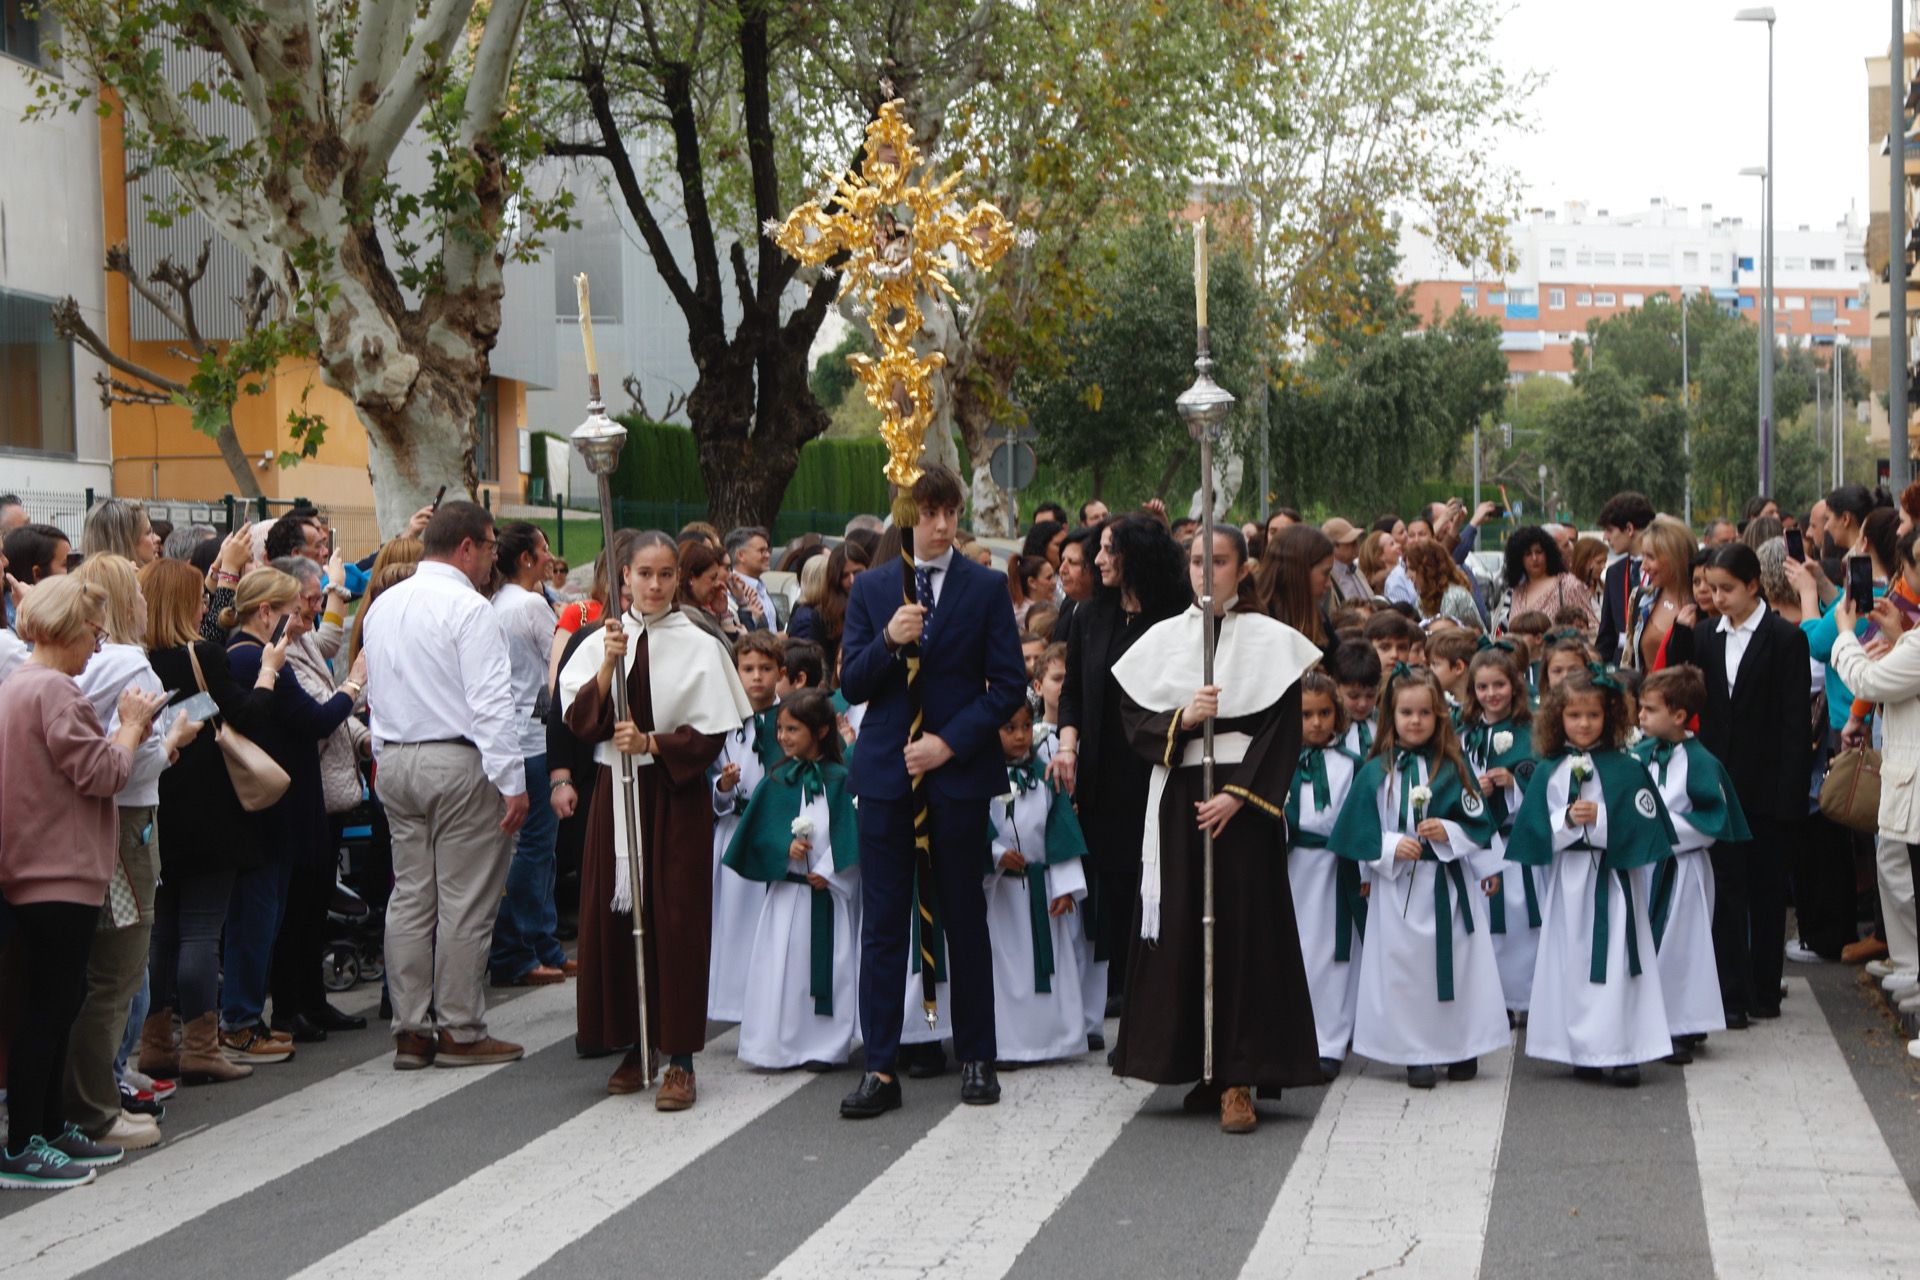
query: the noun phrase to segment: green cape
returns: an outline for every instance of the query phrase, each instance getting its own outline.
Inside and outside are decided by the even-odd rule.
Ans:
[[[1330,802],[1330,782],[1325,767],[1325,755],[1332,754],[1346,758],[1354,764],[1357,778],[1362,763],[1359,757],[1336,743],[1323,748],[1303,747],[1289,789],[1284,813],[1290,848],[1325,849],[1330,839],[1304,829],[1300,821],[1300,797],[1303,788],[1313,787],[1317,808]],[[1360,892],[1360,878],[1357,864],[1349,859],[1339,859],[1336,866],[1335,937],[1334,961],[1350,962],[1352,938],[1356,932],[1364,940],[1367,902]]]
[[[830,762],[811,764],[790,760],[773,769],[756,790],[722,860],[745,879],[769,883],[794,883],[807,887],[811,896],[810,987],[818,1016],[832,1016],[832,962],[835,930],[831,891],[813,888],[802,872],[794,871],[787,853],[794,838],[792,827],[805,805],[807,791],[820,786],[827,800],[834,871],[843,871],[858,864],[858,828],[844,766]]]
[[[1696,830],[1716,841],[1743,842],[1753,839],[1734,787],[1722,764],[1697,738],[1690,737],[1675,746],[1685,754],[1687,762],[1686,794],[1691,808],[1684,816]],[[1659,740],[1647,739],[1632,748],[1631,754],[1659,781],[1664,781]]]
[[[1361,863],[1380,859],[1383,833],[1378,816],[1378,793],[1387,781],[1388,766],[1383,756],[1376,754],[1359,768],[1328,844],[1341,856]],[[1432,793],[1425,816],[1457,823],[1477,846],[1488,847],[1496,830],[1486,804],[1477,794],[1466,792],[1452,764],[1443,762],[1434,770],[1427,785]]]

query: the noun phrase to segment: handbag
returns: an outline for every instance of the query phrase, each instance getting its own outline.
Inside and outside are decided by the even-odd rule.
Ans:
[[[283,797],[290,785],[290,776],[266,751],[222,719],[215,726],[214,740],[223,757],[233,788],[243,810],[258,813],[271,807]],[[186,646],[200,692],[208,692],[194,645],[190,643]]]
[[[1881,753],[1868,747],[1857,747],[1841,751],[1833,757],[1819,795],[1819,811],[1831,821],[1855,831],[1872,834],[1878,830],[1881,787]]]

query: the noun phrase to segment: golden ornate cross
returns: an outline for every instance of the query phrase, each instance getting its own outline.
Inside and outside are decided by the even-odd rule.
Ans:
[[[920,476],[919,458],[932,414],[931,375],[946,362],[941,352],[917,355],[910,345],[924,324],[918,296],[928,283],[957,298],[945,273],[952,248],[978,269],[989,269],[1014,242],[1013,225],[994,205],[982,201],[964,210],[952,196],[962,174],[938,180],[928,173],[911,182],[924,159],[903,116],[904,101],[894,97],[868,126],[860,170],[833,174],[831,190],[797,207],[783,223],[769,220],[764,230],[786,254],[814,268],[845,252],[841,299],[853,295],[866,316],[881,352],[878,359],[862,353],[848,357],[870,403],[882,414],[881,432],[889,450],[886,478],[904,491]]]

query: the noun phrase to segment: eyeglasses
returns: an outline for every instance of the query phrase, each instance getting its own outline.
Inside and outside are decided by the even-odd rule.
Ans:
[[[98,624],[89,623],[94,635],[93,653],[101,652],[108,637],[106,629]]]

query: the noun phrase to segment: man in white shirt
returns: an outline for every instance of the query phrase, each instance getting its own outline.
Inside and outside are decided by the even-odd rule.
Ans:
[[[382,593],[363,620],[371,727],[378,761],[378,791],[391,825],[395,881],[387,912],[385,959],[394,1017],[395,1069],[490,1064],[519,1059],[523,1048],[486,1035],[484,982],[493,925],[510,861],[512,836],[526,819],[528,798],[506,636],[479,587],[491,577],[496,539],[491,515],[476,503],[444,502],[422,532],[425,555],[414,576]]]
[[[750,629],[781,630],[781,624],[771,594],[762,580],[771,563],[770,539],[766,530],[758,527],[744,527],[731,531],[726,538],[726,548],[733,561],[733,572],[760,602],[760,614],[757,619],[748,609],[741,609],[741,621]]]

